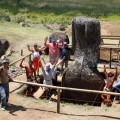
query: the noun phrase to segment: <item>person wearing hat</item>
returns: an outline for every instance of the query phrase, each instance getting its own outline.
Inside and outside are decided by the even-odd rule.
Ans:
[[[64,58],[63,62],[61,64],[61,71],[63,71],[63,70],[64,64],[66,69],[68,66],[68,62],[70,58],[70,48],[69,50],[67,42],[64,42],[64,47],[60,49],[60,58],[63,59]]]
[[[0,68],[0,90],[1,104],[1,109],[4,110],[6,109],[6,106],[8,102],[9,96],[9,81],[13,81],[12,80],[8,74],[9,64],[9,60],[7,59],[3,59],[2,64],[2,66]]]
[[[58,62],[57,60],[52,66],[51,63],[47,63],[45,64],[45,67],[43,67],[43,65],[42,65],[42,72],[43,72],[43,76],[44,76],[44,81],[43,81],[43,84],[45,84],[45,85],[53,85],[53,82],[52,79],[53,79],[53,73],[54,73],[54,71],[57,67],[62,62],[62,60]],[[51,90],[47,88],[44,89],[49,97],[50,96],[48,95],[50,93]],[[41,60],[42,61],[42,60]],[[41,62],[42,63],[42,62]]]
[[[106,71],[106,67],[104,63],[104,73],[106,78],[105,83],[106,83],[104,89],[102,90],[109,92],[113,91],[112,90],[113,84],[117,77],[117,66],[115,66],[115,72],[114,73],[110,71],[108,72]],[[104,103],[109,106],[110,104],[111,106],[111,102],[110,95],[102,94],[101,97],[102,98]]]
[[[49,49],[49,60],[54,59],[56,62],[59,58],[59,47],[57,42],[54,38],[52,41],[52,43],[49,43],[48,38],[47,36],[45,39],[45,44],[44,42],[45,47],[48,47]]]

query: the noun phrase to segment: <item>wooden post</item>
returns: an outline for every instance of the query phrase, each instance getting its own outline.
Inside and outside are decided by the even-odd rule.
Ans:
[[[21,56],[23,56],[23,50],[21,50]]]
[[[110,70],[112,66],[111,67],[112,57],[111,59],[112,55],[112,48],[110,48]]]
[[[29,56],[29,61],[31,61],[31,53]]]
[[[58,89],[57,100],[57,113],[60,113],[60,89]]]

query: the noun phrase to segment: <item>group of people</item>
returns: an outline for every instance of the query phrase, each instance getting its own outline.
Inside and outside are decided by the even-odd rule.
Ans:
[[[54,85],[54,84],[57,79],[57,69],[59,64],[61,66],[60,70],[61,68],[60,72],[63,71],[63,67],[65,63],[65,68],[69,67],[68,66],[68,64],[70,53],[67,42],[62,41],[61,44],[59,40],[57,40],[53,39],[51,44],[49,41],[47,36],[44,41],[44,46],[39,49],[38,48],[37,44],[34,44],[34,49],[31,49],[29,45],[27,45],[28,49],[28,50],[32,52],[32,57],[30,62],[29,60],[29,65],[23,65],[23,63],[24,59],[22,59],[20,63],[20,67],[25,69],[26,73],[27,81],[30,82],[37,82],[37,76],[39,76],[39,71],[41,68],[44,77],[43,84],[48,85]],[[44,54],[44,50],[47,48],[49,48],[49,62],[46,62],[42,54]],[[26,90],[26,95],[29,96],[32,92],[32,86],[29,86],[27,92]]]
[[[32,52],[31,61],[30,59],[29,64],[25,65],[23,63],[25,59],[25,58],[22,59],[19,66],[22,68],[24,68],[26,72],[26,77],[28,82],[37,82],[37,77],[38,77],[40,72],[39,71],[41,67],[42,72],[44,77],[43,84],[48,85],[53,85],[53,83],[56,79],[56,72],[58,65],[61,65],[61,71],[63,71],[63,67],[65,63],[65,68],[68,67],[69,55],[70,55],[68,45],[63,40],[60,44],[59,40],[53,40],[52,43],[49,43],[48,37],[45,38],[44,46],[39,49],[37,44],[34,44],[34,49],[31,49],[29,45],[27,45],[28,50],[31,52]],[[5,57],[2,61],[2,65],[0,67],[0,91],[1,105],[1,109],[4,110],[5,110],[6,107],[8,102],[9,94],[9,81],[12,81],[8,73],[9,65],[9,60],[6,58]],[[49,62],[46,62],[44,58],[42,57],[44,53],[44,50],[48,47],[49,49]],[[33,88],[30,84],[30,86],[28,86],[28,90],[26,91],[26,95],[32,94],[31,93]],[[49,91],[49,89],[46,90]]]
[[[52,43],[49,43],[48,38],[47,36],[45,39],[44,45],[45,46],[39,49],[37,45],[38,44],[34,44],[34,49],[31,49],[29,45],[27,45],[28,49],[28,50],[32,52],[32,58],[29,62],[29,65],[24,65],[23,62],[26,59],[24,58],[22,59],[20,63],[20,67],[25,69],[26,73],[26,77],[28,82],[37,82],[37,77],[39,74],[39,69],[41,68],[44,78],[43,84],[48,85],[53,85],[53,84],[56,79],[56,72],[58,65],[62,64],[61,65],[61,71],[63,71],[63,67],[65,63],[65,68],[68,67],[68,62],[70,58],[70,52],[68,46],[69,45],[65,42],[62,42],[60,45],[58,40],[53,40]],[[6,58],[5,57],[2,61],[2,65],[0,68],[0,89],[1,105],[1,109],[4,110],[5,110],[6,107],[8,102],[9,96],[9,82],[12,81],[8,73],[9,65],[9,60]],[[120,92],[120,80],[118,83],[114,84],[114,80],[115,81],[117,77],[117,72],[118,68],[119,67],[115,66],[115,71],[114,73],[106,71],[106,66],[104,63],[104,73],[106,78],[105,83],[106,83],[104,88],[103,90],[108,92],[113,91],[115,91]],[[111,96],[106,94],[102,94],[101,97],[102,98],[104,103],[108,105],[110,105],[112,101],[111,100]],[[43,56],[44,52],[43,51],[48,47],[49,49],[49,62],[46,62],[42,56]],[[30,84],[26,93],[27,97],[30,93],[31,94],[33,88]],[[50,92],[50,89],[46,88],[44,88],[45,91]],[[120,104],[120,95],[118,98]]]
[[[52,43],[49,43],[48,37],[45,38],[44,46],[49,48],[49,60],[52,60],[57,61],[59,59],[63,59],[64,57],[64,59],[61,64],[61,68],[63,71],[63,68],[64,64],[66,69],[68,66],[68,62],[70,58],[70,50],[66,41],[65,43],[64,40],[58,40],[54,39],[53,38]]]
[[[24,65],[23,62],[26,59],[24,58],[22,59],[20,63],[20,67],[25,69],[26,73],[26,77],[28,82],[37,82],[37,76],[39,76],[39,70],[41,69],[44,77],[43,84],[48,85],[53,85],[54,81],[56,81],[56,72],[59,64],[61,67],[61,71],[59,72],[63,71],[64,64],[66,69],[68,66],[68,62],[70,58],[70,49],[68,48],[68,44],[62,40],[61,44],[60,41],[61,40],[57,40],[53,39],[51,44],[46,36],[44,43],[44,46],[39,49],[37,45],[38,44],[34,44],[34,49],[31,49],[29,45],[27,45],[28,50],[31,52],[32,52],[32,59],[30,60],[28,65]],[[4,109],[5,109],[6,106],[8,101],[9,95],[9,81],[13,81],[12,80],[8,74],[9,62],[9,60],[5,58],[2,62],[2,66],[0,68],[0,86],[1,104],[1,108]],[[114,73],[106,71],[106,67],[104,63],[104,73],[106,78],[105,83],[104,91],[110,92],[111,91],[115,91],[120,92],[120,82],[114,85],[113,84],[117,77],[117,66],[115,67],[115,71]],[[111,104],[111,97],[110,95],[102,94],[101,97],[102,98],[104,103],[108,105],[109,104]],[[49,62],[46,62],[42,54],[44,54],[44,50],[48,47],[49,49]],[[33,88],[30,84],[26,93],[27,96],[31,94]],[[47,88],[44,89],[48,92],[51,90]],[[119,98],[119,103],[120,101],[120,96]]]

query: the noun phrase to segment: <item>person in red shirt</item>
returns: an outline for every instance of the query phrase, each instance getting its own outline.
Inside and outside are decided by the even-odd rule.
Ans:
[[[27,80],[27,82],[37,82],[36,74],[35,70],[32,66],[32,61],[29,62],[29,66],[23,65],[23,61],[25,60],[24,57],[20,63],[20,67],[23,68],[25,68]],[[33,86],[29,85],[25,94],[27,96],[31,96],[33,90]]]
[[[106,67],[104,63],[104,73],[106,78],[105,83],[106,83],[104,88],[103,91],[110,92],[111,92],[113,85],[114,81],[116,80],[117,74],[117,64],[115,67],[115,72],[114,73],[110,72],[108,72],[106,71]],[[107,106],[111,106],[112,104],[112,102],[110,98],[111,95],[102,94],[101,97],[103,101],[103,103],[107,105]]]
[[[29,66],[25,65],[23,65],[23,61],[25,60],[24,57],[20,63],[20,67],[23,68],[25,68],[27,80],[28,82],[32,82],[32,81],[36,82],[36,74],[35,70],[32,66],[32,61],[29,62]]]

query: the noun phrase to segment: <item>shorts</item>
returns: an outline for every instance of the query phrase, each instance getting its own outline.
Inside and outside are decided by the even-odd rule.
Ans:
[[[55,61],[59,59],[59,56],[50,56],[49,54],[49,62],[51,59],[55,60]]]
[[[44,80],[43,83],[45,85],[53,85],[52,80]],[[45,87],[43,88],[46,90],[49,88]]]

